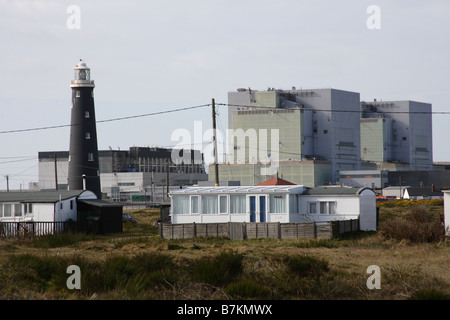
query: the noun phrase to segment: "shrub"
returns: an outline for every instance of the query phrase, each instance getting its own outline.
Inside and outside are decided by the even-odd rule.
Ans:
[[[441,223],[440,218],[433,215],[423,206],[418,205],[412,208],[408,213],[405,218],[400,218],[398,217],[381,223],[379,229],[380,233],[387,239],[406,240],[413,242],[437,242],[443,240],[445,236],[444,228]]]
[[[242,271],[243,267],[242,261],[243,257],[241,254],[233,252],[224,252],[213,258],[202,258],[195,261],[190,265],[190,274],[194,281],[202,282],[217,286],[220,286],[228,283],[235,279]]]
[[[284,259],[284,264],[288,267],[289,271],[299,277],[309,277],[318,278],[322,275],[329,270],[328,262],[325,260],[312,257],[305,255],[300,256],[289,256]]]
[[[450,300],[450,295],[444,292],[437,290],[432,289],[428,290],[420,290],[416,292],[412,295],[410,299],[413,300]]]
[[[239,281],[230,283],[226,288],[226,292],[231,295],[246,298],[264,298],[269,295],[270,291],[267,287],[259,283],[252,280],[248,280],[240,280]]]

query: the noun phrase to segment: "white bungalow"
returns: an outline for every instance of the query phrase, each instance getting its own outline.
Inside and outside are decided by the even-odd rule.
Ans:
[[[259,186],[192,187],[177,190],[170,192],[171,202],[171,220],[173,224],[188,223],[258,222],[278,222],[283,223],[296,222],[341,220],[360,219],[360,230],[376,230],[376,201],[375,194],[371,189],[365,188],[335,187],[322,187],[309,189],[301,185],[261,185]]]
[[[59,191],[18,192],[0,192],[0,222],[26,222],[30,221],[37,222],[47,222],[77,220],[77,200],[90,200],[97,199],[96,195],[92,192],[87,190],[77,190],[71,191],[61,190]]]
[[[332,186],[328,187],[318,187],[307,190],[301,197],[299,212],[301,211],[302,221],[312,221],[349,220],[359,219],[360,230],[367,231],[376,231],[377,226],[376,201],[376,195],[373,190],[366,188],[359,188],[337,187]]]

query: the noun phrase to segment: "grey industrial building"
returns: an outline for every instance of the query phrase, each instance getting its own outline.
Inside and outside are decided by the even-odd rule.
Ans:
[[[169,168],[169,186],[179,188],[179,186],[196,184],[200,181],[208,181],[208,176],[205,170],[203,155],[199,150],[175,150],[180,153],[186,152],[185,156],[198,160],[190,163],[176,163],[172,161],[172,149],[152,147],[132,147],[128,150],[99,150],[99,159],[101,189],[102,193],[113,199],[128,199],[133,195],[154,195],[162,198],[161,193],[166,192],[167,182],[167,168]],[[69,151],[48,151],[39,153],[39,175],[38,190],[54,190],[58,182],[58,189],[67,190]]]
[[[376,101],[370,102],[360,101],[359,93],[335,89],[298,89],[294,87],[290,90],[285,90],[270,88],[264,91],[242,88],[228,93],[228,127],[233,130],[234,136],[230,141],[225,163],[219,164],[219,180],[240,181],[242,185],[252,185],[271,177],[264,168],[279,160],[277,173],[280,177],[296,183],[312,187],[325,184],[340,184],[380,188],[401,183],[399,176],[406,176],[408,171],[408,181],[421,185],[432,183],[437,176],[434,174],[432,138],[432,104],[408,100],[398,101]],[[279,145],[272,144],[273,129],[278,129]],[[210,182],[215,179],[214,170],[210,165]],[[441,174],[442,186],[447,184],[446,174]],[[261,148],[261,141],[267,141],[265,150]],[[274,152],[278,152],[278,159],[273,159]]]
[[[410,171],[433,170],[432,119],[432,108],[431,104],[412,101],[375,101],[373,103],[361,102],[361,157],[362,161],[381,163],[386,162],[404,164],[405,163]]]

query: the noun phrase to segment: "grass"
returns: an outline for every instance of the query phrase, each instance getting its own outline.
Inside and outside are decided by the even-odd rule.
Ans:
[[[387,236],[384,232],[360,232],[342,235],[339,239],[301,239],[293,240],[271,239],[255,239],[243,241],[233,241],[223,238],[204,238],[171,240],[160,239],[155,221],[160,217],[157,209],[131,211],[138,220],[138,224],[125,224],[123,233],[107,235],[68,234],[42,237],[31,241],[6,240],[0,242],[0,299],[324,299],[427,300],[450,299],[450,275],[447,267],[450,260],[450,246],[447,239],[435,238],[417,241],[411,238]],[[380,205],[379,221],[384,223],[406,221],[424,225],[438,220],[443,208],[439,203],[419,203],[425,207]],[[68,265],[79,265],[81,272],[81,290],[67,290],[66,281],[69,276],[66,272]],[[366,287],[367,269],[371,265],[379,265],[381,272],[381,290],[370,290]]]

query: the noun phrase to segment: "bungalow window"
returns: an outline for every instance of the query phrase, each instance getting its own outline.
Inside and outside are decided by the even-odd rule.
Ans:
[[[5,204],[4,207],[3,216],[6,217],[11,217],[12,215],[12,205],[10,204]]]
[[[217,214],[218,212],[218,197],[216,196],[202,196],[202,214]]]
[[[228,211],[228,209],[227,196],[219,196],[219,202],[220,208],[219,212],[222,213],[227,213]]]
[[[3,206],[4,205],[0,204],[0,217],[4,216],[3,215]]]
[[[24,213],[27,214],[32,213],[32,205],[31,203],[27,203],[25,204],[24,205]]]
[[[320,213],[323,214],[335,214],[336,212],[336,203],[335,201],[332,201],[328,202],[320,202]]]
[[[189,196],[181,195],[183,196],[174,196],[173,201],[173,214],[189,214]]]
[[[320,214],[326,214],[327,212],[327,202],[320,202]]]
[[[329,212],[327,213],[331,214],[335,214],[336,212],[336,202],[332,201],[334,202],[328,202],[328,206]]]
[[[244,195],[230,195],[230,213],[233,214],[241,214],[246,213],[246,196]]]
[[[309,202],[309,209],[308,207],[309,211],[307,211],[311,214],[313,214],[317,213],[317,203],[315,202]]]
[[[200,213],[199,212],[199,197],[197,196],[191,196],[191,213],[196,214]]]
[[[70,209],[73,210],[74,208],[74,200],[70,200]]]
[[[285,195],[270,195],[270,212],[273,213],[286,213],[286,202]]]
[[[14,207],[14,215],[15,217],[19,217],[22,216],[22,204],[15,204]]]

